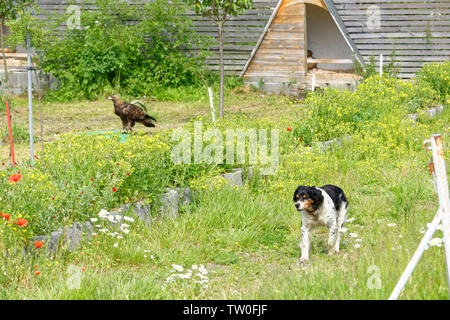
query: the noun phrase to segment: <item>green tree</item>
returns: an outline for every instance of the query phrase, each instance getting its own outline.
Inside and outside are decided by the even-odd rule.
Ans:
[[[0,0],[0,23],[1,21],[0,30],[0,43],[2,51],[2,55],[4,67],[5,75],[5,82],[8,83],[8,71],[6,61],[4,38],[3,29],[4,31],[6,21],[10,19],[15,19],[18,13],[21,13],[26,8],[33,4],[36,0]]]
[[[219,110],[219,114],[223,119],[223,107],[224,85],[224,72],[223,49],[223,27],[229,17],[244,13],[246,9],[251,9],[253,5],[253,0],[183,0],[187,3],[194,6],[196,12],[214,22],[218,28],[219,44],[220,66],[220,89]]]

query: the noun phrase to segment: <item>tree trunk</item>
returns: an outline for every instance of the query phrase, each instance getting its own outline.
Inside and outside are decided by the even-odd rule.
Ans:
[[[219,33],[219,44],[220,64],[220,88],[219,109],[219,116],[223,118],[224,116],[223,110],[224,90],[224,71],[223,50],[223,26],[224,22],[220,21],[218,25]]]
[[[8,70],[6,60],[5,48],[4,44],[3,33],[5,18],[1,18],[0,35],[0,40],[2,52],[3,62],[4,66],[5,78],[5,88],[8,83],[9,79],[8,78]]]

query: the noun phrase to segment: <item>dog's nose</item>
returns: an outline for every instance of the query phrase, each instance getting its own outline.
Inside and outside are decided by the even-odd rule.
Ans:
[[[295,203],[295,206],[298,210],[300,206],[300,203]]]

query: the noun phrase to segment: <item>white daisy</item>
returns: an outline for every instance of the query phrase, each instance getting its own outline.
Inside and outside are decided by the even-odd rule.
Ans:
[[[97,222],[99,220],[96,218],[92,218],[89,220],[93,223]]]
[[[172,264],[173,269],[174,269],[179,272],[181,272],[185,269],[180,265]]]
[[[98,214],[100,218],[106,218],[108,214],[108,213],[109,212],[104,209],[102,209]]]
[[[388,223],[387,226],[390,227],[394,227],[397,225],[394,223]]]
[[[130,222],[134,222],[134,219],[130,217],[126,216],[124,216],[123,219]]]

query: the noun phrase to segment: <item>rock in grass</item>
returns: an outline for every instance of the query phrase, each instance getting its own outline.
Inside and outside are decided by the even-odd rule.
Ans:
[[[226,180],[230,182],[230,185],[235,186],[236,186],[239,188],[243,186],[243,180],[242,178],[243,170],[239,168],[240,169],[235,169],[235,171],[234,172],[222,174],[222,177]]]
[[[28,247],[25,247],[22,252],[25,258],[27,254],[36,254],[45,250],[45,246],[41,247],[42,248],[36,248],[35,243],[36,242],[38,241],[45,242],[44,245],[46,245],[48,242],[48,236],[41,235],[39,236],[33,236],[30,240]]]
[[[183,205],[187,205],[191,203],[192,203],[192,192],[190,188],[186,187],[184,188],[178,188],[174,189],[179,193],[179,204]]]
[[[58,229],[50,234],[49,243],[48,241],[47,250],[49,255],[55,255],[59,247],[59,242],[61,238],[64,234],[64,232],[62,229]]]
[[[443,112],[443,105],[441,105],[439,106],[430,108],[427,110],[425,110],[426,114],[431,118],[432,118],[439,114]]]
[[[81,223],[77,222],[75,222],[67,231],[64,241],[64,244],[68,243],[67,244],[67,248],[71,251],[76,250],[79,246],[82,239],[83,231],[83,227]]]
[[[151,222],[151,205],[149,204],[144,204],[141,202],[139,202],[132,205],[133,211],[139,219],[143,221],[146,225],[149,225]]]
[[[178,192],[178,191],[171,189],[167,189],[167,192],[162,195],[160,199],[160,214],[163,216],[168,216],[174,218],[178,217],[179,214],[178,209],[178,203],[180,196]]]

